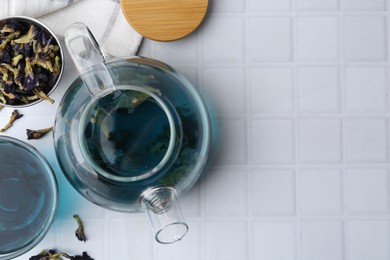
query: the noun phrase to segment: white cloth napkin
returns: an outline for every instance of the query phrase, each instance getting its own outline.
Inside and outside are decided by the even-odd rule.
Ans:
[[[61,38],[65,30],[69,25],[75,22],[82,22],[86,24],[94,35],[104,53],[118,57],[132,56],[136,53],[142,40],[142,36],[133,29],[126,20],[120,8],[119,0],[0,0],[0,18],[12,15],[21,15],[36,18],[41,21],[54,31]]]

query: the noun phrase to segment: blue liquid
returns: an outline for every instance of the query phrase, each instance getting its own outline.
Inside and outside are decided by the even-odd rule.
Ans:
[[[144,173],[156,167],[163,158],[169,145],[169,122],[164,112],[154,100],[148,99],[135,108],[124,107],[120,108],[116,107],[118,100],[127,94],[129,99],[134,91],[128,90],[126,91],[118,91],[121,96],[118,97],[115,92],[104,97],[94,104],[89,112],[91,117],[85,129],[84,134],[87,152],[93,161],[106,171],[113,175],[128,177],[133,177]]]
[[[0,247],[0,254],[5,254],[13,252],[32,244],[41,234],[52,217],[55,210],[56,201],[55,186],[53,189],[53,179],[49,178],[48,170],[42,163],[40,159],[31,152],[16,144],[5,142],[0,142]]]

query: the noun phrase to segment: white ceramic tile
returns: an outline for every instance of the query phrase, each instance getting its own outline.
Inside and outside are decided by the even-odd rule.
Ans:
[[[222,221],[212,222],[210,221],[206,223],[206,259],[209,260],[221,259],[228,260],[235,260],[239,259],[246,260],[248,259],[247,224],[246,222],[236,221]]]
[[[344,0],[344,10],[351,11],[385,11],[386,9],[386,0]]]
[[[296,260],[296,228],[294,222],[258,222],[260,221],[254,223],[253,230],[253,252],[254,259],[281,260]]]
[[[386,22],[385,16],[346,16],[344,19],[344,51],[345,59],[349,61],[385,61],[387,57]]]
[[[272,216],[295,215],[295,206],[296,202],[295,197],[295,193],[296,189],[295,184],[295,173],[291,170],[284,170],[270,169],[268,170],[254,170],[252,173],[252,178],[251,182],[252,186],[252,205],[253,215],[258,216]]]
[[[206,216],[223,217],[230,216],[246,216],[247,210],[247,173],[242,170],[231,170],[222,168],[222,169],[217,168],[217,169],[210,171],[202,183],[202,190],[204,195],[205,211]],[[222,185],[225,189],[218,189]]]
[[[217,131],[218,135],[215,141],[216,145],[213,151],[214,153],[210,161],[211,164],[216,165],[239,165],[247,163],[247,140],[246,121],[243,119],[219,119],[217,123],[218,127]]]
[[[227,0],[214,0],[208,2],[208,12],[225,13],[237,13],[244,12],[245,10],[245,6],[246,2],[245,1]]]
[[[290,11],[292,6],[291,0],[250,0],[249,3],[249,10],[252,11]]]
[[[306,113],[336,113],[340,111],[340,82],[339,69],[336,67],[300,67],[298,71],[298,97],[299,111]]]
[[[348,213],[352,215],[384,215],[389,213],[389,179],[387,170],[378,168],[379,169],[362,169],[349,169],[347,173],[346,186],[347,196],[346,198]]]
[[[199,83],[199,75],[197,68],[193,67],[190,67],[182,66],[179,65],[174,68],[176,70],[189,80],[196,89],[200,91],[201,87]]]
[[[200,198],[201,197],[200,192],[200,185],[199,183],[192,187],[191,190],[187,193],[183,194],[178,198],[184,217],[188,218],[195,217],[199,217],[200,215],[200,209],[201,205]],[[209,173],[210,172],[206,170],[205,174]]]
[[[128,259],[150,260],[154,258],[153,244],[156,243],[154,239],[154,235],[151,230],[150,225],[147,219],[139,221],[127,221],[127,225],[122,227],[122,231],[120,232],[125,232],[127,236],[127,249],[129,257]],[[114,238],[112,242],[116,240]],[[111,234],[115,236],[112,232]],[[111,259],[110,257],[106,259]]]
[[[250,71],[250,83],[251,109],[253,113],[287,113],[293,111],[293,72],[292,68],[286,67],[262,67],[260,68],[252,68]]]
[[[249,30],[248,34],[249,38],[249,60],[256,62],[287,62],[292,61],[292,54],[293,50],[292,43],[292,22],[290,17],[252,17],[249,21]]]
[[[71,219],[73,215],[74,214],[78,214],[81,218],[86,219],[84,218],[91,219],[104,219],[104,217],[106,209],[91,202],[83,198],[81,202],[80,203],[81,205],[77,212],[74,212],[68,215],[69,219]]]
[[[301,11],[337,11],[339,8],[339,0],[330,0],[326,1],[320,0],[297,0],[297,9]]]
[[[348,112],[355,113],[368,113],[373,112],[383,113],[387,112],[388,102],[388,92],[387,69],[383,67],[347,67],[345,70],[345,82],[346,108]]]
[[[198,50],[197,46],[198,44],[198,40],[191,39],[196,37],[195,33],[194,35],[191,35],[191,38],[184,38],[176,41],[156,44],[152,44],[152,51],[155,58],[168,64],[173,65],[178,63],[182,64],[194,63],[198,60]]]
[[[205,68],[203,72],[203,86],[205,94],[212,103],[215,109],[215,113],[220,114],[229,114],[233,113],[240,114],[245,113],[246,109],[246,91],[245,93],[246,77],[245,70],[242,68]]]
[[[304,169],[300,170],[300,184],[299,188],[300,192],[301,204],[300,208],[303,215],[315,215],[319,216],[326,215],[341,215],[343,206],[342,187],[343,187],[341,171],[337,169],[321,169],[315,168],[313,169]]]
[[[208,27],[202,35],[203,57],[204,61],[208,63],[235,63],[244,61],[244,36],[245,32],[244,21],[241,17],[229,17],[217,15],[211,15],[205,22],[204,26]]]
[[[342,156],[342,136],[341,119],[318,119],[314,118],[312,119],[303,119],[299,120],[298,141],[299,157],[299,161],[303,163],[337,163],[341,162]]]
[[[334,221],[330,222],[318,221],[307,221],[302,223],[302,237],[301,244],[302,256],[302,260],[330,260],[328,259],[337,260],[344,260],[343,228],[342,223]]]
[[[388,132],[387,120],[379,118],[348,118],[346,121],[346,130],[345,134],[346,142],[346,159],[348,162],[379,163],[388,161]]]
[[[156,253],[153,259],[156,260],[168,260],[185,258],[187,260],[197,260],[201,259],[201,227],[199,223],[193,222],[189,222],[190,229],[187,234],[183,240],[173,244],[172,245],[156,244]]]
[[[251,145],[251,155],[253,164],[288,164],[294,162],[294,128],[292,120],[286,119],[261,119],[251,121],[251,133],[250,140],[252,140]]]
[[[352,221],[348,223],[347,229],[348,231],[347,237],[348,237],[346,244],[347,250],[347,260],[386,260],[390,259],[389,242],[390,244],[389,231],[389,223],[385,221]]]
[[[333,16],[329,17],[322,16],[318,17],[314,16],[312,17],[299,17],[297,22],[298,30],[297,36],[298,40],[298,59],[304,61],[337,61],[339,56],[339,19]]]
[[[112,259],[129,259],[129,247],[132,247],[132,245],[129,245],[127,241],[128,237],[127,236],[128,233],[126,229],[127,225],[127,220],[119,220],[110,220],[107,225],[108,231],[107,237],[108,235],[108,246],[110,252],[106,254],[105,258]]]

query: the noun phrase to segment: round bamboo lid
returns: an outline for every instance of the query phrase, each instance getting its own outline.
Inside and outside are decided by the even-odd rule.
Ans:
[[[121,0],[121,7],[126,18],[135,30],[145,37],[157,41],[173,41],[185,37],[197,29],[205,17],[208,5],[208,0]]]

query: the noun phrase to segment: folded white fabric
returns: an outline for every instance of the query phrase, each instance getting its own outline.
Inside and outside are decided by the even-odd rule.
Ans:
[[[75,22],[82,22],[86,24],[94,35],[104,53],[114,56],[120,57],[131,56],[136,54],[143,37],[135,31],[128,23],[124,17],[120,7],[119,0],[27,0],[0,0],[0,18],[12,15],[21,15],[36,18],[44,23],[56,33],[61,38],[66,28],[71,24]]]

